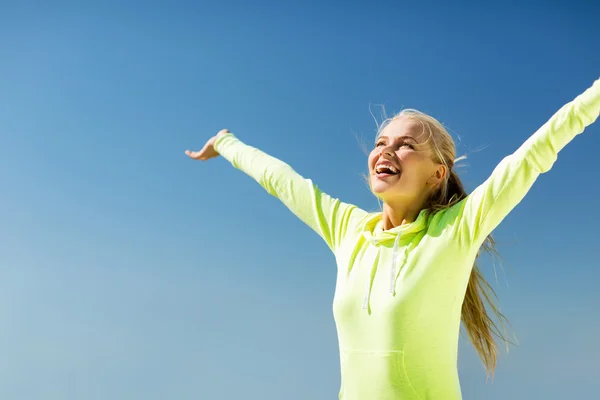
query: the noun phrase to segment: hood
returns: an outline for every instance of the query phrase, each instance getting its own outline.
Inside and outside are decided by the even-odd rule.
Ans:
[[[415,221],[411,223],[398,226],[386,231],[383,229],[381,221],[383,214],[382,212],[374,213],[370,214],[362,224],[361,233],[364,238],[371,243],[377,245],[396,240],[398,236],[419,233],[427,228],[427,218],[425,210],[420,213]]]

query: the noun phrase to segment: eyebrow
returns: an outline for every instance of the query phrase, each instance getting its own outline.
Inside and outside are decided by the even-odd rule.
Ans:
[[[413,141],[418,144],[419,143],[416,139],[411,136],[401,136],[398,138],[400,138],[404,140],[408,139]],[[376,142],[380,140],[381,139],[389,139],[389,137],[385,136],[379,136],[376,140]]]

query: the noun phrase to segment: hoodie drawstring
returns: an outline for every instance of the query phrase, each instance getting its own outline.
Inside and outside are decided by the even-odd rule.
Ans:
[[[367,309],[370,314],[370,299],[372,288],[372,286],[376,272],[380,253],[378,252],[376,257],[372,265],[366,287],[364,299],[363,300],[362,309]],[[376,241],[371,238],[369,241],[374,245],[376,245]]]
[[[398,245],[402,234],[398,233],[394,241],[393,253],[390,268],[390,293],[395,296],[395,287],[400,272],[407,258],[409,246],[404,250],[401,265],[396,272],[396,268],[398,257]],[[363,300],[362,309],[369,309],[370,313],[370,299],[373,281],[375,276],[379,257],[379,252],[373,264],[370,273],[369,279],[366,286],[365,295]],[[375,240],[369,240],[372,244],[376,245]]]
[[[376,258],[373,262],[368,279],[366,284],[365,293],[362,305],[362,309],[367,309],[369,314],[371,313],[370,304],[370,298],[380,256],[380,244],[390,239],[395,234],[389,276],[389,291],[392,296],[396,296],[396,285],[399,278],[400,274],[406,263],[410,252],[415,248],[426,234],[426,225],[425,214],[420,214],[416,221],[406,229],[393,232],[382,232],[380,229],[373,233],[367,229],[368,224],[375,222],[375,219],[381,219],[378,216],[365,220],[361,227],[362,237],[378,249]],[[417,233],[417,236],[411,239],[407,244],[400,257],[400,251],[399,247],[401,236],[408,234]]]
[[[395,294],[396,271],[396,265],[398,253],[398,245],[401,235],[402,234],[398,233],[394,241],[393,254],[390,269],[390,292],[391,294]]]
[[[391,293],[395,296],[396,292],[395,290],[397,281],[400,275],[400,273],[407,261],[408,255],[418,244],[426,232],[423,232],[420,234],[410,242],[403,252],[402,259],[400,263],[400,267],[394,277],[391,289]]]

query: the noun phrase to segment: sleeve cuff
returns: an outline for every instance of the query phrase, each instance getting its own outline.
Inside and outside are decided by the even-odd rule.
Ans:
[[[220,136],[215,142],[213,145],[215,149],[218,153],[221,153],[222,148],[227,146],[228,145],[237,141],[239,141],[238,140],[233,133],[229,132]]]

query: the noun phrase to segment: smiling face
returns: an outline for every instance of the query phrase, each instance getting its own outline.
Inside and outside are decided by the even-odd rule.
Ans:
[[[423,124],[405,116],[400,116],[391,120],[380,133],[374,147],[369,156],[368,163],[370,175],[370,185],[373,193],[385,202],[424,202],[432,191],[444,178],[446,174],[446,167],[442,164],[434,161],[432,147],[433,141]]]

